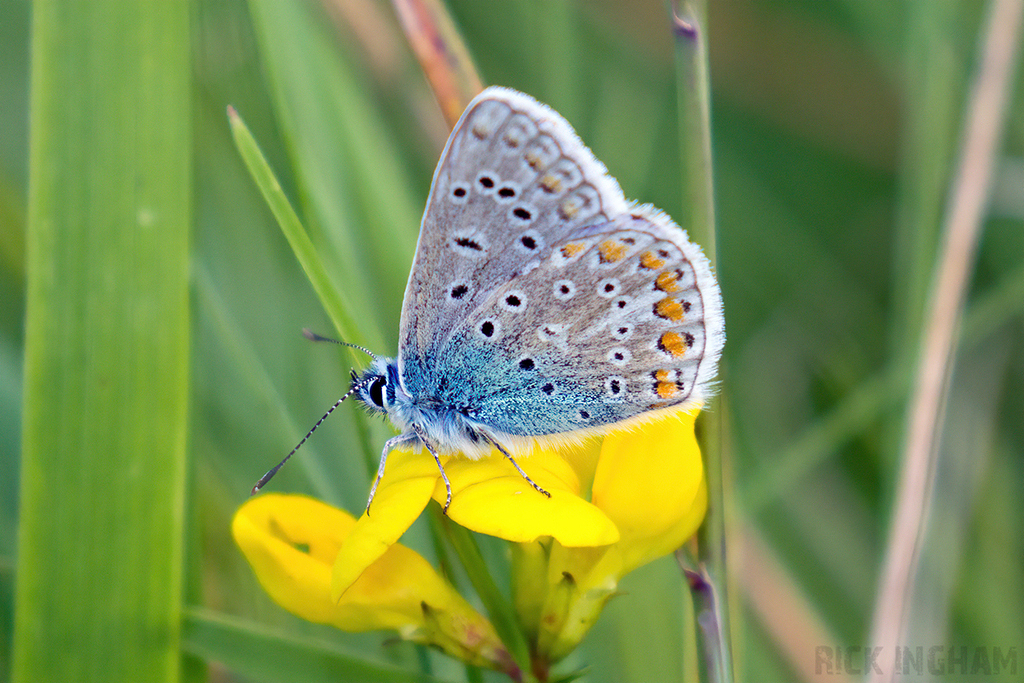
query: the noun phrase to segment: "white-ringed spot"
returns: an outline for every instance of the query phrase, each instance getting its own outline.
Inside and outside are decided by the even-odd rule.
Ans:
[[[611,333],[612,338],[618,341],[624,341],[630,337],[631,337],[634,330],[634,327],[632,323],[621,323],[613,327]]]
[[[486,318],[477,325],[476,330],[477,334],[482,338],[492,340],[498,336],[500,332],[500,323],[496,320],[492,318]]]
[[[616,347],[609,350],[606,356],[607,361],[616,366],[622,367],[628,364],[632,358],[631,352],[627,349],[623,347]]]
[[[576,285],[570,280],[564,279],[555,282],[553,286],[553,295],[557,300],[566,301],[572,299],[576,292]]]
[[[533,219],[534,211],[531,207],[520,205],[512,209],[510,213],[511,217],[516,221],[525,223],[530,221]]]
[[[518,184],[510,181],[504,181],[495,193],[495,200],[502,203],[507,203],[512,201],[519,196],[521,189]]]
[[[451,184],[451,188],[449,194],[450,199],[453,204],[460,205],[465,204],[468,200],[470,187],[468,184],[461,182],[456,182]]]
[[[476,231],[453,235],[451,242],[451,247],[456,253],[473,258],[478,258],[487,254],[487,244]]]
[[[626,308],[632,300],[632,298],[628,296],[620,296],[612,302],[611,308],[613,313],[619,312]]]
[[[537,333],[539,339],[543,342],[552,342],[561,339],[565,333],[565,324],[547,323],[539,326]]]
[[[618,278],[605,278],[599,282],[596,288],[597,295],[604,298],[611,298],[619,294],[621,288],[621,284]]]
[[[503,309],[512,312],[518,312],[526,308],[528,300],[526,294],[519,290],[514,290],[505,294],[500,304]]]
[[[497,175],[497,174],[491,171],[483,171],[477,175],[475,183],[479,192],[486,195],[493,194],[500,180]]]
[[[461,300],[465,300],[470,293],[469,285],[464,281],[454,281],[448,285],[448,299],[453,302]]]
[[[521,236],[513,243],[516,249],[523,253],[534,253],[543,246],[543,241],[539,233],[535,230],[531,229],[523,232]]]

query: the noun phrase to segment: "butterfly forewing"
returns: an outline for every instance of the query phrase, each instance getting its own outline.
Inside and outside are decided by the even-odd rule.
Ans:
[[[436,170],[422,225],[417,250],[405,297],[400,332],[399,361],[407,391],[420,395],[433,385],[436,362],[452,331],[497,288],[538,263],[551,247],[583,227],[603,223],[627,210],[620,188],[559,115],[526,95],[501,88],[489,88],[468,107],[452,134]]]

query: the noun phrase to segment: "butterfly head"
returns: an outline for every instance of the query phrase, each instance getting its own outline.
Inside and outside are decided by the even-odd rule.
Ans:
[[[357,398],[372,411],[383,412],[387,413],[395,405],[397,392],[404,393],[399,384],[397,363],[395,359],[377,357],[370,366],[359,375],[353,374],[353,389]]]

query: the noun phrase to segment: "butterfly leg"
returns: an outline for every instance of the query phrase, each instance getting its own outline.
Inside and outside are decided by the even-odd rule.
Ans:
[[[451,503],[452,495],[452,491],[449,480],[440,459],[439,455],[434,447],[428,440],[424,432],[414,425],[413,429],[418,436],[420,441],[433,456],[438,467],[446,488],[446,502],[442,511],[446,515]]]
[[[377,475],[372,485],[366,508],[367,515],[369,515],[370,507],[379,484],[384,474],[387,457],[391,450],[400,446],[411,442],[416,439],[416,435],[411,433],[407,433],[389,439],[384,445],[381,457]]]
[[[523,478],[539,492],[549,498],[551,497],[551,494],[534,482],[517,463],[512,456],[500,443],[495,440],[485,436],[485,439],[498,449],[508,459]]]

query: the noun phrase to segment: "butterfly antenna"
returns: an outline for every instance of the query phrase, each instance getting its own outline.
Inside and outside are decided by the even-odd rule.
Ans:
[[[377,360],[378,356],[364,347],[350,343],[341,341],[331,338],[322,336],[313,332],[306,328],[302,330],[304,336],[311,341],[316,342],[328,342],[357,349],[365,353],[375,360]]]
[[[284,459],[261,477],[251,490],[250,495],[254,495],[262,489],[295,453],[310,437],[316,430],[334,411],[340,404],[361,388],[366,383],[361,383],[352,385],[350,390],[334,403]]]

